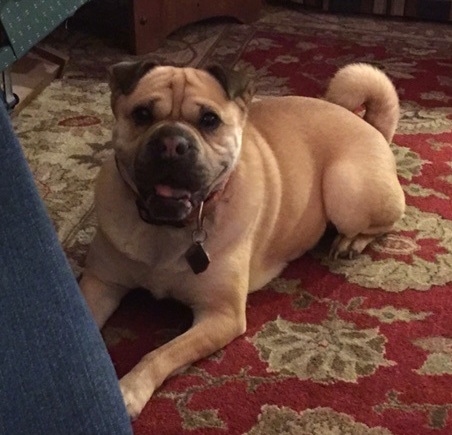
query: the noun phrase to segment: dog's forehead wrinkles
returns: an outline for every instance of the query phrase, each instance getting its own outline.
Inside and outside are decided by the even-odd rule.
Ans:
[[[173,120],[182,118],[182,108],[185,97],[187,84],[190,80],[189,68],[176,68],[164,66],[159,66],[147,73],[140,82],[136,90],[136,98],[152,98],[162,104],[158,107],[162,110],[161,116]]]
[[[180,119],[181,115],[181,110],[183,102],[186,84],[186,75],[184,69],[176,68],[172,70],[173,74],[169,84],[170,89],[172,93],[172,102],[171,119]]]
[[[201,106],[208,107],[214,110],[223,120],[227,125],[234,122],[224,115],[223,105],[230,103],[221,85],[208,72],[191,68],[177,68],[165,66],[158,66],[145,73],[130,96],[125,97],[125,104],[120,112],[127,114],[138,106],[143,105],[148,106],[152,100],[155,115],[159,118],[164,118],[176,120],[184,119],[193,122],[202,112]],[[123,105],[117,100],[117,108]]]

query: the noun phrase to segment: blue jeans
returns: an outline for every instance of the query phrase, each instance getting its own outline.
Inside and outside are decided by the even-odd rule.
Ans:
[[[19,434],[30,435],[102,434],[109,435],[131,434],[132,430],[120,393],[117,379],[110,359],[100,334],[92,319],[35,187],[33,179],[11,126],[3,105],[0,101],[0,434],[11,435]]]

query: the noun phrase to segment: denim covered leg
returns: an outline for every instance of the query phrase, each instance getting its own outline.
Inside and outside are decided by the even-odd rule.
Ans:
[[[108,435],[131,434],[131,429],[112,364],[99,332],[93,321],[67,262],[51,223],[35,187],[33,179],[13,131],[4,107],[0,103],[0,434],[44,434],[103,434]]]

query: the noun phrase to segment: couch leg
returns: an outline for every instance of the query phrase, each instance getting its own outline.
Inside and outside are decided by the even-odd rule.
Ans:
[[[13,91],[11,75],[10,67],[1,72],[2,76],[2,98],[8,112],[12,111],[19,101],[18,97]]]

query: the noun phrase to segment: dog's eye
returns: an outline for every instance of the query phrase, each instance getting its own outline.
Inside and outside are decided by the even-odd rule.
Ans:
[[[151,123],[152,119],[152,115],[151,111],[148,107],[140,106],[135,108],[132,112],[132,118],[137,125],[143,125]]]
[[[199,122],[200,127],[206,130],[213,130],[217,128],[218,128],[221,123],[221,120],[217,114],[212,111],[207,111],[202,114],[202,115]]]

